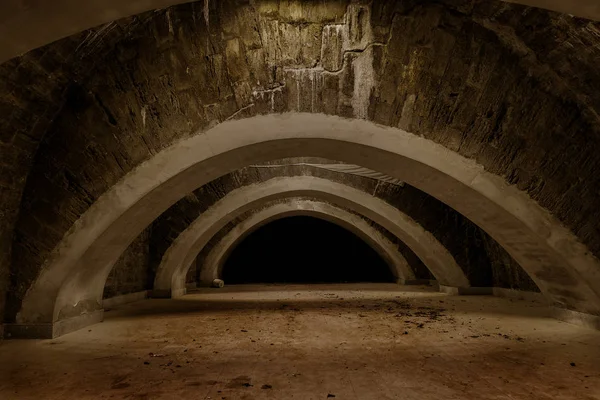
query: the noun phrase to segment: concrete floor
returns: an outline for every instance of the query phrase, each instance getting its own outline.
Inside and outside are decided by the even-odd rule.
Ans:
[[[146,300],[106,312],[105,322],[54,340],[26,341],[5,341],[0,346],[0,399],[333,399],[577,399],[600,399],[600,333],[546,318],[547,310],[540,305],[491,297],[459,297],[433,292],[423,287],[403,287],[387,284],[348,285],[272,286],[242,286],[203,290],[178,300]]]

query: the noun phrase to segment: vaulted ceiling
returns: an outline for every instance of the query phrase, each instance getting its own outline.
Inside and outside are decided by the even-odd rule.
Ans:
[[[21,1],[2,2],[0,13],[0,145],[0,285],[12,279],[11,320],[17,314],[21,300],[63,237],[98,199],[126,175],[170,145],[230,120],[280,112],[324,113],[345,118],[364,119],[420,135],[483,166],[488,171],[514,185],[562,223],[595,255],[600,255],[598,152],[600,148],[600,27],[600,7],[593,1],[526,0],[521,2],[549,10],[505,2],[460,0],[351,2],[347,1],[211,1],[190,3],[170,0],[73,2],[64,0],[26,6]],[[478,257],[456,254],[461,244],[492,240],[465,217],[409,185],[405,197],[428,204],[436,216],[447,215],[436,234],[467,267]],[[515,262],[505,252],[485,246],[484,257],[505,266]],[[413,219],[427,221],[427,208],[413,210]],[[454,232],[466,237],[452,243]]]

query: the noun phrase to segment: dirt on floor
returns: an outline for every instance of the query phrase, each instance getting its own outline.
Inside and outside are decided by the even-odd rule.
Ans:
[[[549,310],[537,303],[508,300],[489,296],[449,296],[424,287],[408,287],[386,284],[353,284],[348,285],[254,285],[202,290],[175,300],[145,300],[107,311],[104,322],[53,340],[7,340],[0,344],[0,399],[301,399],[408,399],[548,399],[600,400],[600,332],[546,318]]]

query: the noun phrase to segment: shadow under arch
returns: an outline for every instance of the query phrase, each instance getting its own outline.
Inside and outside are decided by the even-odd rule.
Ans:
[[[37,278],[27,292],[17,317],[19,324],[49,324],[93,313],[100,305],[104,279],[121,253],[136,236],[161,213],[187,193],[224,174],[256,162],[299,156],[312,156],[339,160],[379,171],[406,182],[446,203],[478,225],[507,250],[556,306],[600,316],[600,266],[597,260],[580,241],[553,216],[516,187],[508,185],[503,178],[485,171],[482,166],[438,144],[396,128],[383,127],[363,120],[348,119],[320,114],[286,113],[225,122],[207,131],[181,141],[160,152],[128,174],[95,202],[72,227],[44,264]],[[65,322],[63,326],[52,327],[54,336],[65,330],[83,326],[94,318],[80,322]]]
[[[415,276],[408,263],[393,243],[361,217],[328,203],[310,200],[290,199],[282,203],[276,204],[259,211],[237,225],[221,239],[209,253],[200,271],[200,284],[209,285],[214,279],[222,278],[222,269],[224,262],[241,241],[253,232],[265,225],[284,218],[296,216],[308,216],[330,222],[343,228],[355,235],[371,247],[387,264],[397,283],[403,284],[407,281],[414,280]]]

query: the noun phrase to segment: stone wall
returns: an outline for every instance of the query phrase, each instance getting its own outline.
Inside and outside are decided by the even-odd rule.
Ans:
[[[150,248],[150,243],[151,227],[141,233],[130,245],[118,260],[106,281],[103,298],[108,298],[142,291],[152,289],[153,281],[153,277],[149,272]]]
[[[39,145],[62,108],[77,102],[78,95],[77,82],[85,80],[97,61],[108,56],[113,48],[114,43],[123,39],[132,30],[152,16],[144,14],[81,33],[35,50],[0,65],[0,148],[0,315],[4,308],[5,292],[9,280],[21,290],[26,290],[26,287],[21,287],[22,275],[29,272],[13,269],[9,279],[9,270],[14,226],[18,218],[22,193]],[[40,227],[40,230],[48,230],[52,228]]]
[[[490,1],[409,1],[377,0],[367,4],[342,1],[258,1],[226,0],[212,3],[209,15],[192,3],[152,14],[134,27],[116,24],[125,32],[118,41],[81,34],[94,65],[74,79],[68,69],[53,68],[66,76],[54,90],[68,96],[42,96],[27,103],[30,91],[8,90],[1,104],[6,115],[21,115],[26,122],[21,129],[8,125],[2,127],[3,153],[19,155],[17,143],[33,138],[11,171],[2,196],[9,218],[3,218],[0,249],[8,250],[7,241],[13,237],[9,315],[14,315],[23,296],[51,250],[90,204],[135,166],[175,140],[206,129],[224,120],[264,113],[290,111],[319,112],[369,120],[415,132],[475,160],[520,187],[567,225],[596,255],[600,254],[598,169],[600,85],[598,24],[536,10]],[[43,67],[44,53],[32,54],[33,62],[26,64],[27,58],[13,62],[31,71],[21,79],[47,79],[53,64]],[[10,232],[23,177],[28,176],[14,237]],[[43,138],[30,172],[27,168],[39,138]],[[18,79],[10,75],[9,84],[18,88]]]

